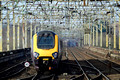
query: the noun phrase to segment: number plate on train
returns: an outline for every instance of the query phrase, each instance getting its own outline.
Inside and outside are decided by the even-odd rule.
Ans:
[[[43,58],[43,60],[50,60],[47,58]]]

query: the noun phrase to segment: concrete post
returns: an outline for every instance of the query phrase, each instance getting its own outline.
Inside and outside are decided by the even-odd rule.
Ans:
[[[15,19],[14,8],[13,9],[13,50],[17,49],[16,48],[15,43],[16,42],[15,39]],[[14,6],[14,3],[13,4]]]
[[[86,42],[85,37],[85,33],[84,36],[84,46],[85,44],[85,40]]]
[[[27,20],[25,20],[25,48],[29,47],[27,45]]]
[[[102,25],[101,23],[101,27],[100,30],[101,28],[100,33],[100,47],[102,47]]]
[[[92,33],[90,31],[90,46],[92,43],[92,39],[91,36],[92,38]]]
[[[3,46],[2,45],[2,13],[1,15],[2,11],[1,9],[0,14],[0,52],[4,51],[2,49]],[[0,8],[1,6],[1,2],[3,1],[0,1]]]
[[[93,47],[94,45],[94,26],[93,28]]]
[[[3,40],[2,42],[2,20],[1,18],[0,25],[0,51],[1,53],[3,51],[2,46],[3,48],[2,44]]]
[[[120,49],[120,16],[119,18],[119,51]]]
[[[18,16],[18,21],[17,34],[17,49],[21,48],[20,47],[20,29],[19,22],[20,18]]]
[[[115,16],[114,17],[114,48],[116,48],[116,27]]]
[[[9,11],[8,9],[7,16],[7,51],[11,50],[10,49],[9,38],[10,29],[9,31]]]
[[[108,34],[106,34],[106,47],[108,47]]]
[[[86,46],[87,44],[87,40],[88,42],[87,37],[88,39],[87,35],[88,34],[84,34],[86,35]]]
[[[96,24],[96,46],[98,46],[98,28]]]
[[[30,32],[31,30],[30,34],[30,38],[31,42],[30,43],[32,47],[32,21],[31,23]]]
[[[90,35],[89,33],[88,36],[88,45],[90,45],[90,37],[89,39]]]
[[[25,27],[24,18],[23,16],[22,25],[22,30],[23,34],[22,32],[23,36],[22,38],[23,48],[25,48],[25,29],[24,31]]]

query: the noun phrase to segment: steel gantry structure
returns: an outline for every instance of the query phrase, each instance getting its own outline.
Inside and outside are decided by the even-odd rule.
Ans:
[[[120,28],[118,25],[120,20],[119,15],[120,17],[120,1],[118,0],[1,0],[0,3],[1,10],[0,12],[1,16],[0,27],[0,51],[6,51],[13,50],[30,47],[31,45],[32,36],[37,32],[43,30],[50,30],[54,31],[59,34],[60,37],[72,38],[79,39],[79,43],[84,43],[84,45],[95,46],[104,47],[108,48],[110,43],[112,42],[111,37],[113,37],[113,48],[118,49],[120,49],[120,32]],[[118,36],[119,40],[115,40]],[[113,36],[112,33],[111,33],[113,30]],[[119,45],[116,44],[119,43]]]

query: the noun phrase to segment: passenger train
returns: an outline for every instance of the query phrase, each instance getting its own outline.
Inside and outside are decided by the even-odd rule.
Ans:
[[[51,31],[43,31],[36,33],[33,37],[32,43],[31,54],[31,55],[33,62],[34,65],[36,70],[38,71],[46,69],[47,70],[51,70],[58,67],[58,64],[61,59],[63,51],[63,45],[62,41],[58,36],[57,34]]]

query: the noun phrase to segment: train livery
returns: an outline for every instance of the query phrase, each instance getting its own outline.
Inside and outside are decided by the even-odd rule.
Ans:
[[[31,55],[33,62],[34,65],[37,71],[41,70],[46,69],[50,70],[57,67],[62,55],[63,50],[61,49],[63,49],[62,46],[63,48],[62,39],[61,41],[59,37],[58,36],[58,35],[51,31],[43,31],[36,33],[33,37],[32,44]]]

